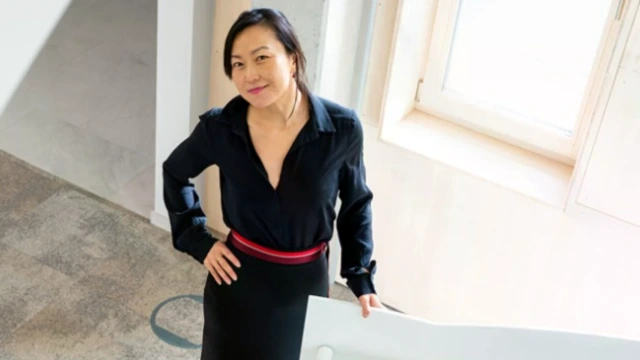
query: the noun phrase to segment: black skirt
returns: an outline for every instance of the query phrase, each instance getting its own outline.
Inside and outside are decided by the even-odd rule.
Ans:
[[[226,245],[238,258],[241,264],[240,268],[235,269],[238,279],[230,285],[224,284],[218,285],[209,273],[204,290],[204,324],[201,360],[299,360],[308,299],[309,295],[328,297],[329,286],[327,256],[321,256],[311,262],[299,265],[284,265],[272,263],[252,257],[240,251],[227,240]]]

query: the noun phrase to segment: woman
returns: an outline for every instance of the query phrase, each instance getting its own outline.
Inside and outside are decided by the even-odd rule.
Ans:
[[[255,9],[242,13],[230,30],[225,43],[224,62],[225,73],[238,89],[239,95],[222,108],[214,108],[200,116],[200,121],[188,138],[177,147],[163,164],[164,197],[171,224],[173,246],[178,250],[189,254],[205,266],[209,272],[204,292],[204,326],[202,359],[299,359],[308,295],[328,296],[327,242],[332,238],[336,199],[340,194],[341,206],[337,218],[337,229],[342,248],[341,275],[361,303],[363,316],[368,316],[371,307],[381,307],[372,280],[376,262],[372,261],[371,208],[372,193],[366,185],[363,158],[363,130],[355,112],[310,94],[304,80],[305,58],[293,29],[281,12],[268,9]],[[224,222],[231,230],[225,242],[214,238],[205,228],[206,217],[201,208],[198,195],[189,180],[214,163],[219,167]]]

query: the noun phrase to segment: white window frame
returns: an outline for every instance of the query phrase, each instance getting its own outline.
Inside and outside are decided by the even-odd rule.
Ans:
[[[640,0],[623,0],[611,9],[609,16],[613,21],[609,32],[603,39],[594,69],[582,105],[576,134],[564,149],[571,153],[553,152],[534,146],[530,143],[458,122],[435,112],[428,112],[415,100],[423,96],[420,81],[425,75],[430,40],[434,29],[438,2],[443,0],[378,0],[372,36],[372,42],[363,97],[364,101],[359,112],[362,119],[369,127],[369,131],[377,131],[379,142],[404,149],[442,165],[490,182],[557,208],[565,208],[580,175],[580,167],[589,153],[593,138],[598,131],[599,120],[606,106],[636,14],[640,8]]]
[[[594,102],[598,96],[602,81],[607,69],[620,29],[621,15],[629,0],[613,0],[604,31],[602,35],[589,79],[587,83],[573,130],[570,136],[557,129],[529,121],[518,121],[513,114],[497,109],[491,110],[465,102],[451,93],[447,94],[442,92],[452,42],[455,19],[461,0],[432,0],[427,7],[431,20],[431,30],[424,37],[426,59],[418,79],[414,79],[416,91],[414,105],[415,109],[518,147],[569,165],[574,164],[588,127],[584,125],[590,118]],[[414,5],[412,0],[400,1],[400,7]],[[410,20],[401,16],[397,20],[401,22]]]

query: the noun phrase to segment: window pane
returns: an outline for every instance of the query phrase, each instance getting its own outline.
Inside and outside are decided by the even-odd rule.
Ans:
[[[513,112],[530,121],[538,121],[560,129],[568,134],[572,132],[605,25],[612,0],[461,0],[456,20],[450,58],[445,79],[444,89],[457,92],[470,102],[491,109],[497,107]]]

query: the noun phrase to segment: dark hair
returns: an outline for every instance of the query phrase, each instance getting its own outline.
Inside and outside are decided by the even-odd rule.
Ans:
[[[304,95],[308,95],[309,91],[306,82],[305,71],[306,59],[304,55],[298,39],[292,26],[281,11],[267,8],[258,8],[242,12],[229,31],[225,42],[224,51],[224,70],[228,78],[231,78],[232,73],[231,54],[234,41],[238,34],[248,27],[256,25],[262,25],[271,28],[275,33],[278,39],[283,45],[287,53],[294,56],[296,65],[295,78],[298,87]]]

